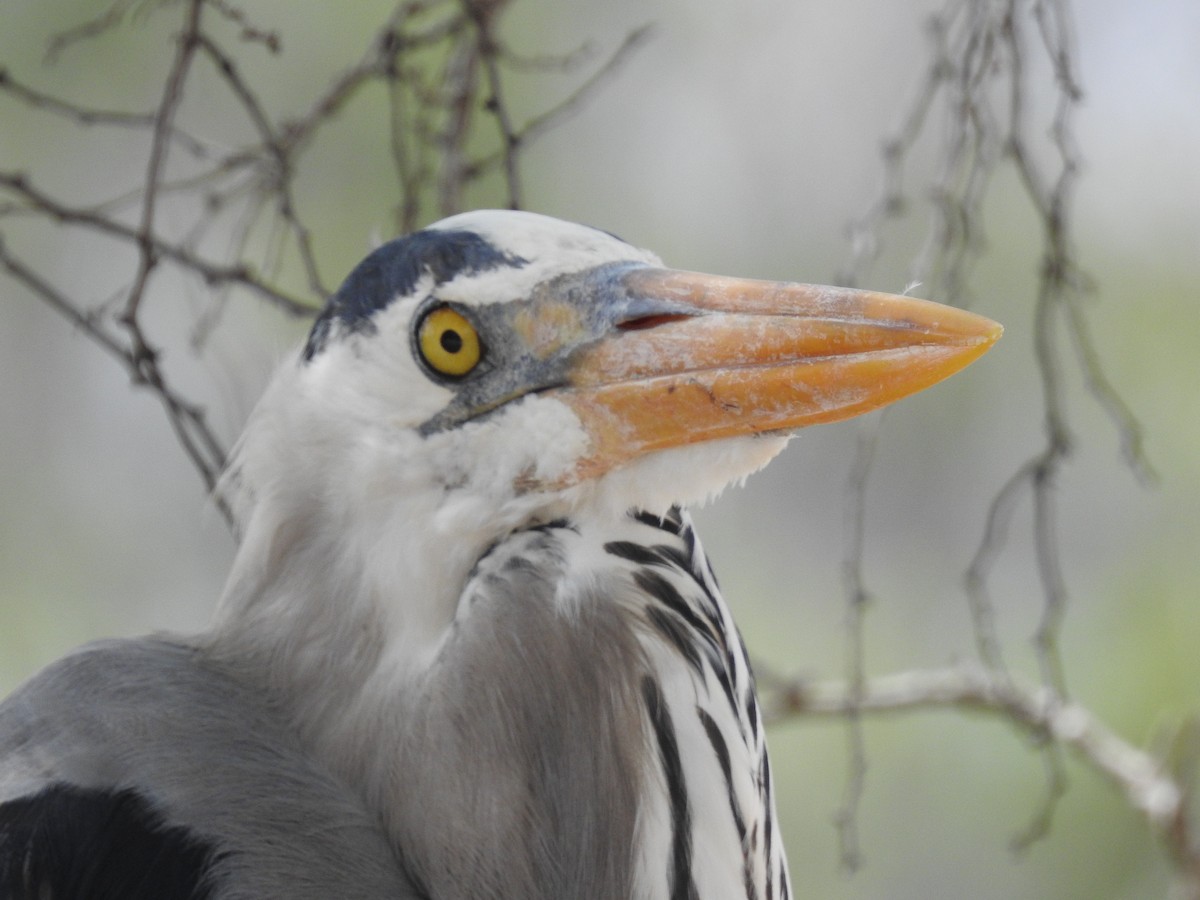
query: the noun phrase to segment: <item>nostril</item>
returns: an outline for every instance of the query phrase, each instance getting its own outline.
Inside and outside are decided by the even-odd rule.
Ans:
[[[646,316],[636,317],[617,324],[617,328],[622,331],[630,331],[645,330],[674,322],[686,320],[693,317],[687,315],[677,314],[656,314]]]

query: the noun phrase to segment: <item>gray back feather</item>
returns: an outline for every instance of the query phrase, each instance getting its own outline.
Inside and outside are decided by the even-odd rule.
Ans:
[[[296,741],[253,694],[185,646],[158,639],[93,643],[47,668],[0,705],[0,802],[33,793],[51,783],[64,782],[86,788],[136,788],[172,825],[183,826],[214,842],[221,857],[215,880],[219,900],[416,897],[378,823],[352,791],[316,766],[300,749]]]

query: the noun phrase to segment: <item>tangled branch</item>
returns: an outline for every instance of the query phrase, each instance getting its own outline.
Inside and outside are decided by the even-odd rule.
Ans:
[[[274,114],[244,70],[247,53],[283,54],[286,38],[278,31],[258,25],[225,0],[189,0],[182,4],[115,0],[95,18],[55,35],[47,50],[48,61],[126,25],[128,19],[180,14],[172,57],[163,76],[163,93],[149,112],[97,109],[42,90],[7,69],[0,69],[0,92],[30,109],[66,121],[83,135],[92,129],[121,129],[145,140],[145,172],[136,184],[117,186],[102,202],[81,206],[53,196],[28,172],[0,168],[0,270],[72,323],[131,373],[134,383],[156,394],[184,451],[211,493],[225,464],[227,448],[209,424],[203,406],[183,393],[166,370],[158,344],[146,326],[146,307],[170,301],[156,286],[165,267],[201,283],[213,304],[196,325],[196,344],[201,350],[231,296],[264,300],[288,316],[311,316],[331,292],[319,268],[316,240],[298,199],[297,185],[313,147],[336,131],[337,119],[374,84],[387,89],[392,166],[398,186],[393,222],[400,232],[412,231],[424,217],[459,212],[467,189],[499,171],[508,205],[521,205],[519,154],[523,148],[574,111],[644,41],[649,29],[636,30],[577,90],[558,105],[518,125],[504,89],[507,67],[529,67],[506,47],[497,30],[508,0],[402,0],[376,29],[359,61],[331,79],[296,118]],[[100,300],[70,297],[6,236],[30,221],[51,221],[93,238],[111,242],[130,256],[129,278],[115,311]],[[248,123],[253,137],[247,145],[230,148],[203,139],[189,122],[186,98],[199,78],[213,75]],[[574,68],[586,59],[578,53],[534,64],[551,73]],[[298,260],[302,276],[297,286],[289,276],[287,260]],[[219,510],[231,522],[225,500],[213,495]]]
[[[1066,783],[1059,748],[1066,746],[1118,784],[1168,846],[1192,897],[1200,895],[1200,849],[1193,846],[1182,785],[1155,771],[1153,760],[1109,731],[1070,699],[1059,644],[1068,595],[1058,545],[1056,478],[1071,454],[1070,401],[1063,379],[1063,360],[1073,354],[1086,386],[1116,427],[1125,461],[1141,481],[1151,478],[1137,422],[1106,376],[1080,301],[1092,288],[1074,251],[1072,201],[1081,161],[1073,139],[1074,115],[1081,98],[1067,0],[952,0],[928,22],[932,55],[922,84],[897,133],[884,144],[883,186],[877,199],[850,230],[851,258],[841,280],[855,285],[882,252],[886,227],[907,218],[914,205],[904,181],[919,142],[939,120],[945,130],[933,178],[924,199],[931,217],[924,242],[911,264],[910,277],[931,294],[969,304],[971,270],[984,248],[983,215],[995,174],[1005,165],[1016,171],[1028,203],[1043,226],[1034,314],[1034,353],[1042,385],[1044,444],[999,487],[988,512],[983,537],[964,577],[981,672],[915,672],[874,680],[866,677],[863,653],[867,589],[864,585],[866,490],[882,416],[864,420],[847,488],[847,552],[844,569],[847,612],[847,683],[815,689],[776,682],[778,713],[844,715],[852,748],[845,801],[837,816],[844,864],[852,869],[859,863],[855,820],[866,768],[860,717],[863,713],[933,706],[985,708],[1038,734],[1047,775],[1043,801],[1015,846],[1024,848],[1047,832]],[[1020,687],[1005,660],[987,582],[1006,545],[1010,523],[1021,496],[1032,496],[1032,523],[1044,611],[1032,637],[1042,683],[1037,693]],[[1029,100],[1039,64],[1049,69],[1056,98],[1052,120],[1044,125],[1031,117]]]

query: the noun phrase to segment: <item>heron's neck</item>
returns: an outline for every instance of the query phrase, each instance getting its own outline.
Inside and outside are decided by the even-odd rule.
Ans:
[[[215,656],[267,690],[309,745],[333,755],[388,746],[395,736],[377,730],[398,727],[417,685],[451,630],[463,590],[479,557],[507,534],[534,523],[567,516],[599,522],[620,520],[633,505],[663,513],[677,498],[675,488],[681,471],[689,473],[698,498],[720,488],[731,476],[759,467],[782,446],[783,439],[741,440],[659,453],[554,497],[496,493],[504,478],[449,479],[432,456],[401,447],[364,453],[345,446],[304,469],[310,457],[323,458],[311,446],[303,459],[274,458],[260,469],[244,519],[244,538],[206,645]],[[335,761],[348,775],[369,770],[370,760]]]
[[[468,493],[430,487],[434,481],[416,476],[406,485],[392,478],[357,479],[323,490],[276,490],[258,498],[246,522],[242,543],[207,642],[211,652],[246,678],[262,685],[310,746],[338,749],[386,746],[386,736],[370,733],[403,715],[405,698],[438,652],[453,623],[462,589],[476,561],[491,545],[536,512],[532,503],[498,515]],[[351,769],[369,765],[369,761],[340,761]]]

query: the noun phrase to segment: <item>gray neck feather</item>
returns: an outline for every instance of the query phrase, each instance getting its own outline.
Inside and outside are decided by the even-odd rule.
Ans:
[[[649,667],[626,609],[612,598],[619,584],[582,583],[565,595],[563,550],[554,531],[517,532],[493,549],[468,576],[459,606],[427,664],[415,669],[394,657],[388,609],[428,598],[375,596],[359,574],[344,571],[344,548],[317,544],[309,531],[276,534],[266,559],[240,587],[243,592],[209,636],[204,649],[245,680],[261,684],[277,708],[297,729],[305,745],[376,810],[415,879],[439,897],[632,897],[643,760],[651,756],[637,688]],[[417,591],[428,580],[416,577],[393,590]]]

